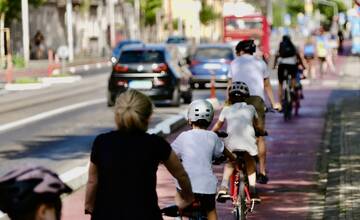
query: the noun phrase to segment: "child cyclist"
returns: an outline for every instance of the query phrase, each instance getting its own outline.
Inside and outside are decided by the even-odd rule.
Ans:
[[[235,160],[235,158],[224,146],[223,142],[221,140],[214,132],[206,130],[211,123],[214,115],[214,111],[212,106],[207,100],[196,100],[191,103],[188,110],[188,121],[192,129],[181,133],[174,141],[171,145],[173,149],[181,160],[186,171],[188,173],[194,194],[196,200],[200,202],[200,208],[202,212],[207,213],[208,220],[218,220],[215,205],[215,199],[217,184],[217,179],[212,170],[212,161],[213,157],[217,157],[223,154]],[[177,186],[178,190],[180,190],[178,184]]]
[[[227,125],[227,130],[228,136],[225,140],[226,146],[232,151],[246,151],[245,159],[249,181],[249,186],[251,198],[256,202],[260,202],[260,199],[257,194],[255,189],[256,179],[256,162],[254,157],[257,156],[258,152],[254,127],[254,126],[260,134],[265,133],[260,128],[256,111],[254,107],[245,103],[245,99],[249,97],[249,88],[244,82],[233,82],[229,89],[229,99],[228,101],[230,105],[223,108],[221,112],[218,120],[212,129],[213,131],[217,131],[222,128],[226,119]],[[216,198],[218,202],[225,202],[228,197],[229,199],[228,191],[229,179],[234,170],[234,165],[232,162],[228,162],[224,168],[224,173],[219,192]]]

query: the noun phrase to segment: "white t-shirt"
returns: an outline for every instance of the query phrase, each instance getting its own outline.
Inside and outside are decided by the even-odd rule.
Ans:
[[[183,132],[175,139],[171,145],[178,157],[182,159],[182,163],[191,181],[192,189],[194,193],[211,194],[215,194],[217,187],[217,179],[213,172],[212,167],[212,161],[213,157],[217,157],[221,155],[224,150],[224,144],[218,136],[214,132],[202,129],[193,129],[188,131]],[[179,187],[178,183],[176,182],[177,187]]]
[[[283,64],[296,65],[297,63],[297,58],[296,56],[292,56],[292,57],[283,58],[279,57],[279,64]]]
[[[220,113],[219,120],[224,122],[226,118],[228,136],[225,140],[225,144],[231,151],[238,150],[247,151],[250,155],[254,156],[258,154],[258,150],[256,142],[255,131],[253,125],[253,121],[254,117],[258,117],[255,109],[252,105],[248,105],[244,102],[236,103],[230,106],[225,106]]]
[[[266,64],[263,60],[259,59],[254,56],[247,54],[243,54],[232,61],[230,67],[228,74],[228,78],[232,78],[232,82],[236,82],[241,81],[247,84],[249,88],[251,96],[260,96],[265,101],[264,92],[264,79],[268,78],[270,77],[270,73]]]

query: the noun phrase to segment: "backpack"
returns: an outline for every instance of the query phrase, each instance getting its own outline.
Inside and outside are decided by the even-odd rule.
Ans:
[[[304,56],[307,57],[314,57],[315,53],[315,46],[312,44],[306,44],[304,47]]]
[[[296,50],[294,46],[289,42],[284,42],[284,41],[280,43],[279,52],[280,57],[283,58],[291,57],[296,55]]]

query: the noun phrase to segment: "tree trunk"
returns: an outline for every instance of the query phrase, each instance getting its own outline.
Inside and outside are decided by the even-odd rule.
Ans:
[[[4,31],[5,17],[5,13],[1,13],[0,16],[0,35],[1,33],[0,40],[0,68],[4,66],[5,60],[5,44],[4,37],[5,29]]]

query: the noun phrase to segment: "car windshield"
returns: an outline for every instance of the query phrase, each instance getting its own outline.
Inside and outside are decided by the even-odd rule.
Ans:
[[[197,59],[201,60],[210,59],[225,59],[230,60],[234,59],[232,50],[229,48],[199,48],[195,53],[194,58]]]
[[[177,37],[179,38],[169,38],[167,41],[167,43],[177,44],[186,43],[186,39],[182,37]]]
[[[135,51],[126,51],[122,52],[119,61],[121,63],[161,63],[165,60],[163,51],[158,51],[142,50],[139,50]]]

